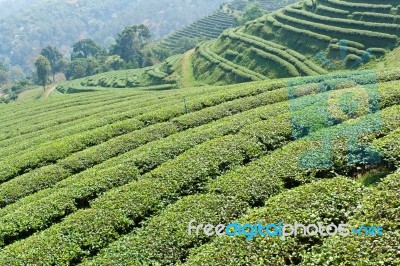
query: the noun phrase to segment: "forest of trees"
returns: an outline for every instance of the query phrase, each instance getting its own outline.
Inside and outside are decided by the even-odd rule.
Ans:
[[[168,56],[168,51],[163,50],[151,42],[151,33],[148,27],[142,24],[125,27],[122,32],[117,34],[115,43],[104,49],[92,39],[83,39],[75,43],[71,47],[71,53],[62,54],[58,48],[50,45],[42,48],[39,54],[34,61],[34,68],[31,75],[25,76],[21,69],[17,67],[8,68],[4,63],[0,61],[0,103],[5,101],[2,95],[8,95],[7,102],[14,100],[18,97],[19,93],[36,84],[42,86],[44,90],[48,84],[57,82],[55,76],[60,73],[64,74],[66,79],[71,80],[113,70],[136,68],[144,67],[151,65],[160,58],[164,58]]]
[[[67,80],[80,78],[108,71],[132,68],[137,68],[149,66],[158,58],[167,56],[167,51],[161,51],[151,44],[151,34],[149,28],[143,24],[127,26],[121,33],[117,34],[116,42],[107,49],[103,48],[91,39],[84,39],[77,42],[72,45],[72,52],[69,59],[67,55],[63,55],[56,47],[48,46],[42,49],[40,55],[36,58],[35,63],[37,82],[45,88],[50,79],[55,83],[55,75],[59,73],[64,73]]]

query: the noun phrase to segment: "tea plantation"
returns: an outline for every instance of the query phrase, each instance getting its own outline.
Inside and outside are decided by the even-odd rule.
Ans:
[[[399,165],[400,93],[399,68],[377,72],[369,70],[273,81],[260,81],[237,85],[160,91],[103,89],[97,91],[55,96],[49,99],[1,106],[0,160],[0,265],[169,265],[182,263],[186,265],[274,265],[306,263],[318,265],[331,262],[364,261],[377,265],[394,265],[399,262],[398,249],[398,190],[396,169]],[[372,239],[360,237],[346,241],[333,237],[293,237],[285,243],[278,239],[260,238],[247,242],[244,238],[193,236],[186,235],[188,222],[193,219],[207,223],[227,223],[235,221],[261,221],[267,219],[272,220],[337,223],[339,219],[353,224],[378,222],[389,232],[384,238]],[[327,135],[333,138],[332,165],[320,168],[304,167],[300,163],[304,154],[321,146],[320,136]],[[359,97],[361,108],[347,114],[332,112],[326,116],[317,116],[327,111],[327,98],[331,104],[339,99],[342,105],[351,105],[355,100],[344,95],[358,95],[361,86],[366,92]],[[365,145],[370,145],[382,156],[379,162],[369,163]],[[381,256],[354,254],[351,250],[358,248],[378,250]],[[349,146],[343,136],[348,136],[355,132],[360,145]],[[306,129],[300,139],[293,134],[299,128]],[[357,155],[358,160],[349,163],[346,159],[349,154]],[[379,100],[379,109],[361,107],[372,104]],[[293,125],[293,117],[308,118]],[[367,183],[368,176],[380,176]],[[292,87],[299,91],[294,96],[290,92]],[[374,206],[386,210],[381,215]]]
[[[398,2],[394,1],[341,0],[319,0],[314,7],[311,0],[298,2],[251,22],[247,23],[245,27],[233,29],[224,32],[217,41],[205,43],[199,46],[193,59],[196,78],[206,80],[210,83],[235,83],[258,79],[257,73],[271,79],[275,78],[290,77],[309,75],[342,69],[355,69],[365,66],[371,61],[381,58],[398,44],[400,33]],[[231,71],[240,67],[240,71]],[[225,67],[230,64],[231,68]],[[250,71],[255,72],[252,76]]]
[[[215,39],[226,29],[234,26],[235,22],[235,17],[221,10],[219,10],[214,12],[208,16],[199,20],[184,28],[174,33],[166,38],[159,43],[160,47],[174,51],[177,47],[181,46],[182,42],[186,39],[203,40]]]
[[[194,53],[191,57],[192,78],[198,84],[223,85],[253,81],[324,74],[337,71],[363,69],[367,69],[386,57],[398,44],[400,33],[400,15],[399,2],[387,0],[385,2],[362,0],[319,0],[314,7],[311,0],[294,2],[292,1],[279,1],[277,7],[289,5],[254,21],[248,22],[245,27],[229,28],[224,31],[217,40],[205,41],[197,46]],[[82,85],[86,87],[141,87],[156,86],[160,89],[172,88],[171,84],[180,84],[182,60],[177,55],[154,67],[155,71],[147,71],[144,76],[140,73],[144,70],[135,70],[116,72],[112,74],[103,74],[96,77],[97,81],[65,83],[61,91],[74,91]],[[177,38],[176,43],[182,42],[182,38]],[[208,18],[224,12],[219,11]],[[218,22],[210,22],[218,27]]]
[[[157,44],[158,46],[164,49],[168,49],[173,54],[183,53],[189,48],[182,44],[189,41],[190,48],[194,48],[196,43],[207,40],[215,39],[219,37],[224,30],[235,26],[237,16],[241,16],[246,10],[248,8],[255,4],[259,4],[261,8],[269,12],[275,11],[287,5],[299,1],[297,0],[255,0],[251,1],[245,0],[233,0],[221,5],[220,9],[182,29],[175,32]]]
[[[87,91],[94,91],[109,88],[133,88],[137,90],[145,89],[148,90],[167,90],[176,87],[178,81],[175,75],[177,73],[177,69],[181,64],[181,55],[176,55],[167,59],[163,62],[151,67],[136,69],[123,70],[106,72],[92,76],[63,83],[57,86],[57,90],[62,93],[73,93]]]
[[[193,51],[193,75],[203,86],[180,88],[183,55],[176,55],[157,65],[147,68],[108,72],[59,84],[55,94],[48,98],[0,105],[0,265],[63,265],[106,266],[177,265],[181,266],[270,265],[400,265],[400,67],[371,68],[398,47],[400,4],[393,0],[318,0],[316,6],[310,1],[302,1],[274,12],[243,27],[225,30],[218,40],[204,42]],[[193,219],[198,224],[222,224],[293,223],[331,225],[348,224],[351,229],[366,226],[382,226],[384,235],[351,234],[346,237],[328,234],[291,235],[285,238],[255,236],[250,242],[243,236],[224,236],[188,233],[188,225]]]

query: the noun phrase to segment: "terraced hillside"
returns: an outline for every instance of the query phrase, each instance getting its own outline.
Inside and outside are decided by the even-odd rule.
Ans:
[[[299,1],[300,0],[279,0],[259,0],[254,2],[257,2],[265,9],[270,12],[272,12],[284,7],[290,4],[292,4]]]
[[[248,7],[255,4],[259,4],[261,7],[269,12],[275,11],[290,4],[292,4],[299,1],[300,0],[231,0],[226,3],[226,7],[231,10],[241,11],[245,11]]]
[[[220,9],[182,29],[175,32],[171,35],[164,39],[159,44],[159,46],[172,52],[172,54],[179,54],[187,51],[188,47],[182,47],[182,42],[198,43],[202,41],[214,39],[218,38],[223,31],[234,26],[236,23],[236,16],[240,16],[246,9],[248,7],[255,3],[259,3],[261,7],[271,12],[298,1],[299,0],[259,0],[255,1],[239,0],[234,0],[228,2],[224,5]],[[194,48],[194,44],[193,47],[189,47],[189,49]]]
[[[369,70],[272,81],[261,81],[237,85],[152,92],[139,90],[109,89],[54,97],[49,99],[0,106],[0,265],[291,265],[295,264],[318,265],[356,263],[368,265],[398,265],[400,261],[398,248],[400,243],[398,206],[400,154],[399,148],[400,120],[400,73],[398,68],[379,72]],[[192,219],[204,224],[266,221],[270,222],[333,223],[348,223],[354,227],[365,224],[384,226],[385,237],[350,236],[346,238],[324,236],[290,237],[284,242],[279,238],[257,237],[249,242],[243,237],[188,235],[188,224]],[[325,149],[327,136],[331,141],[331,149]]]
[[[212,13],[208,16],[199,20],[184,28],[174,33],[160,42],[159,46],[165,49],[169,49],[172,53],[176,54],[185,52],[176,47],[180,47],[182,42],[186,40],[194,40],[198,42],[205,40],[215,39],[226,29],[234,26],[235,22],[235,17],[221,10],[219,10]]]
[[[244,27],[225,31],[217,41],[204,43],[197,48],[194,60],[194,69],[197,79],[206,80],[210,83],[232,83],[259,79],[262,75],[267,79],[302,76],[319,74],[342,69],[352,69],[362,67],[372,60],[383,56],[398,45],[400,33],[400,20],[398,2],[389,0],[380,1],[358,0],[319,0],[314,7],[311,0],[297,3],[286,7],[262,18],[249,23]]]

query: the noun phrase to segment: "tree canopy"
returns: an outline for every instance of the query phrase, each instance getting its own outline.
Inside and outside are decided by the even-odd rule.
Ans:
[[[90,56],[87,58],[79,58],[74,60],[70,63],[68,65],[66,68],[65,73],[67,79],[75,79],[84,77],[96,74],[100,72],[100,64],[96,58]]]
[[[53,77],[53,83],[55,79],[55,75],[58,71],[58,66],[59,62],[62,58],[63,57],[61,53],[58,51],[56,47],[55,47],[48,46],[43,49],[42,48],[41,55],[43,56],[49,61],[50,65],[51,73]]]
[[[124,61],[130,63],[135,67],[143,67],[143,55],[142,50],[145,45],[149,43],[151,37],[150,30],[145,25],[141,24],[139,25],[126,26],[122,33],[118,34],[115,45],[111,49],[111,53],[115,55],[119,55]]]
[[[78,58],[88,58],[89,56],[96,57],[99,55],[104,54],[104,52],[102,48],[96,43],[91,39],[84,39],[73,44],[73,51],[71,55],[71,60],[74,60]]]
[[[49,74],[51,70],[51,65],[48,59],[42,55],[39,55],[35,62],[36,69],[37,71],[38,79],[40,83],[43,87],[45,90],[49,76]]]

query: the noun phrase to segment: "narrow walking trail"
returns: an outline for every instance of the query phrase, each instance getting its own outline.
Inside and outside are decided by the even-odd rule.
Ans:
[[[182,60],[182,87],[190,87],[194,86],[195,81],[193,73],[193,68],[191,60],[191,56],[194,52],[194,49],[192,49],[184,54]]]

